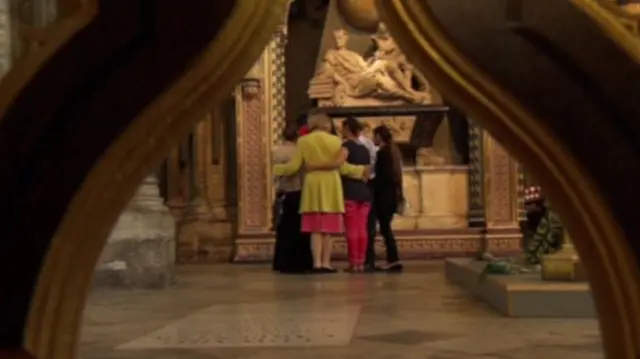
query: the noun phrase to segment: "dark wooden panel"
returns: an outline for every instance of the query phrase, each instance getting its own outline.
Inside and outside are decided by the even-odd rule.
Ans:
[[[98,17],[70,41],[50,59],[12,105],[0,125],[0,270],[0,348],[18,347],[22,340],[23,327],[37,275],[52,236],[75,192],[93,165],[106,149],[148,104],[183,73],[214,37],[233,8],[234,1],[191,0],[187,1],[161,0],[102,0]]]

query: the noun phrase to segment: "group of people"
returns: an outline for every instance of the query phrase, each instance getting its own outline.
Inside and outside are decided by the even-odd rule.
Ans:
[[[291,274],[314,273],[318,274],[338,272],[331,264],[334,237],[342,235],[346,236],[349,264],[347,271],[355,273],[384,271],[399,272],[403,270],[391,224],[394,217],[404,203],[402,184],[402,157],[389,129],[384,126],[376,127],[373,132],[374,138],[370,139],[363,135],[363,126],[356,118],[350,117],[342,121],[341,138],[337,135],[333,121],[326,115],[317,113],[309,116],[306,125],[299,128],[288,128],[284,134],[284,144],[275,148],[273,154],[274,168],[277,184],[276,204],[274,210],[276,240],[273,269],[278,272]],[[384,239],[387,263],[382,268],[375,265],[375,239],[378,227]]]

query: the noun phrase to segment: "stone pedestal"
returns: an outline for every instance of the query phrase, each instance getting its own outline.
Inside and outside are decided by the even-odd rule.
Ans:
[[[471,294],[483,300],[506,317],[519,318],[597,318],[590,288],[588,283],[574,283],[552,282],[542,280],[537,273],[513,275],[486,275],[483,280],[478,280],[486,264],[487,263],[466,258],[448,258],[445,262],[445,275],[448,281],[458,285]]]
[[[580,259],[574,247],[570,236],[565,231],[563,248],[561,250],[555,253],[543,256],[541,265],[542,269],[541,276],[543,280],[550,281],[585,281],[586,278],[586,274],[580,263]]]
[[[432,166],[409,168],[405,169],[404,176],[404,193],[409,205],[409,211],[405,216],[397,217],[393,223],[394,229],[401,230],[417,230],[467,228],[468,224],[468,170],[466,166],[446,166]]]
[[[181,171],[180,146],[176,146],[170,153],[166,161],[166,179],[165,177],[167,191],[166,196],[166,204],[174,218],[177,220],[181,219],[187,206],[187,198],[189,198],[188,194],[185,190],[183,174]]]
[[[171,284],[174,276],[175,254],[175,221],[160,196],[157,179],[153,176],[148,176],[141,185],[129,204],[123,211],[110,236],[99,260],[95,275],[95,281],[96,285],[132,288],[165,288]]]

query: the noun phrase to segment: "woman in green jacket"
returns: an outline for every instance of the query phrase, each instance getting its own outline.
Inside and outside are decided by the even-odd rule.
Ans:
[[[370,169],[364,166],[354,166],[345,162],[347,153],[342,147],[342,141],[338,136],[331,134],[332,122],[330,118],[323,114],[313,114],[308,121],[308,126],[311,133],[298,140],[294,157],[287,163],[274,166],[273,173],[277,176],[289,176],[301,170],[306,166],[324,166],[328,163],[336,163],[340,168],[328,170],[315,170],[307,172],[304,179],[300,209],[302,216],[302,232],[311,233],[311,242],[313,257],[314,273],[332,273],[336,271],[331,266],[332,242],[332,236],[343,233],[343,224],[344,204],[341,175],[359,179],[368,177]]]

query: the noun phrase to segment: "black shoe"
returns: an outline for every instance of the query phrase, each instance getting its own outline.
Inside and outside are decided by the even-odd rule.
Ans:
[[[385,272],[390,273],[399,273],[403,272],[404,268],[403,264],[397,263],[385,269]]]
[[[374,273],[383,272],[384,270],[383,268],[375,266],[366,266],[364,270],[364,273]]]

